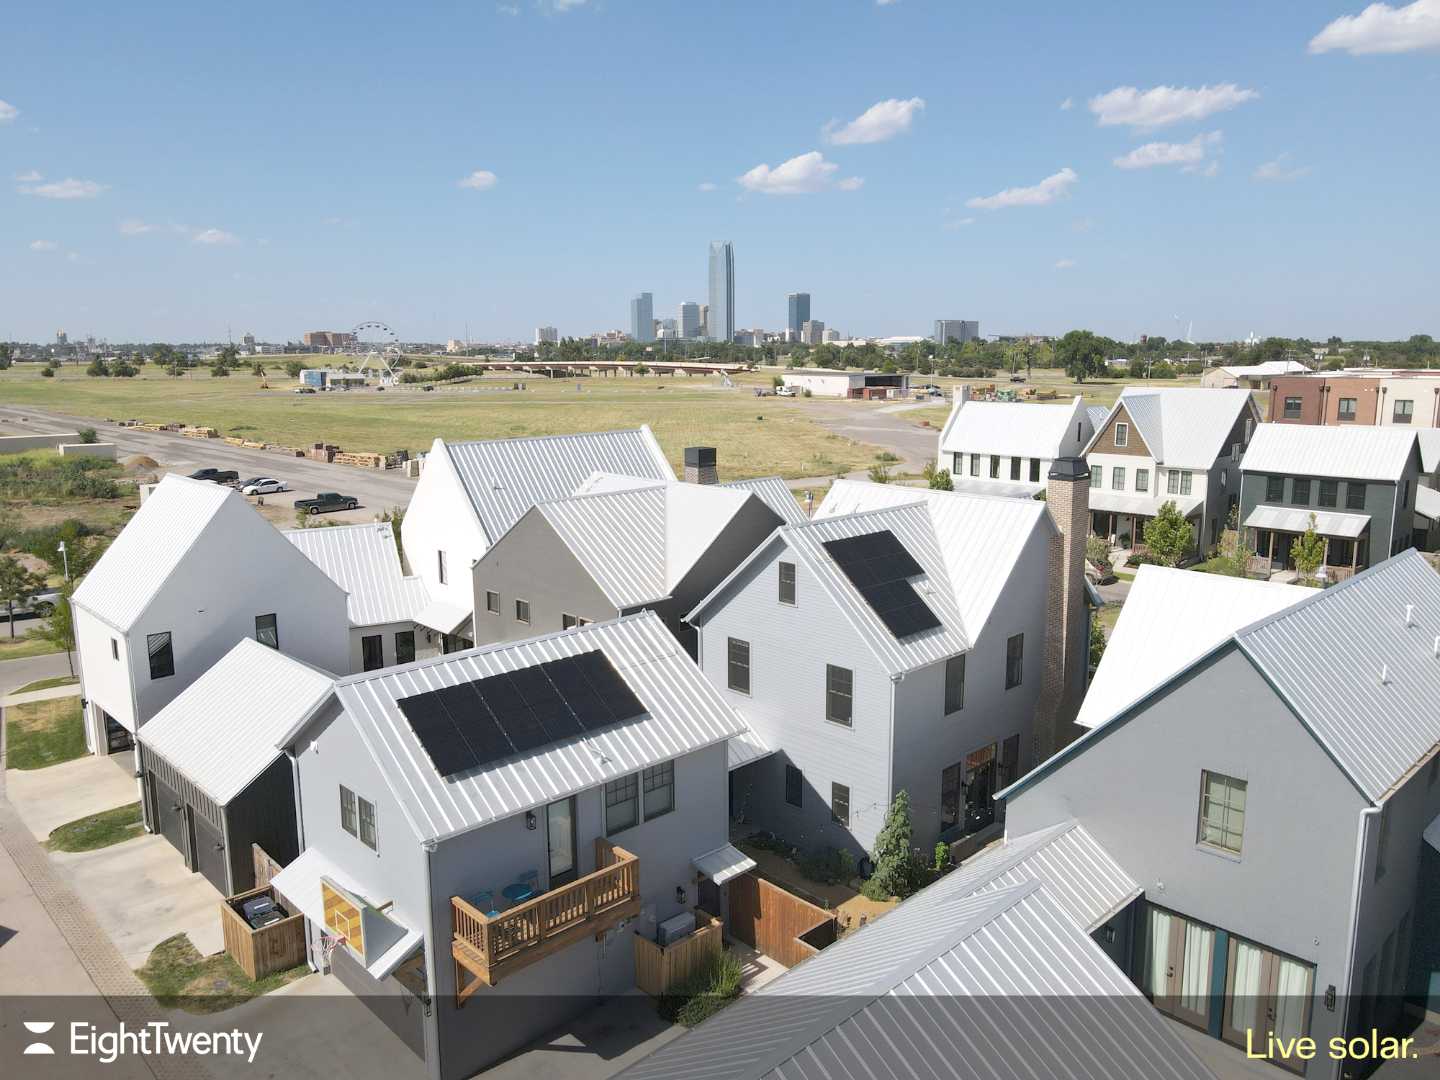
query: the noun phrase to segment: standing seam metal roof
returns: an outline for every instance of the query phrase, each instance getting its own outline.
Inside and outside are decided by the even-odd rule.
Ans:
[[[940,448],[942,453],[967,452],[1051,459],[1058,458],[1074,424],[1089,425],[1082,397],[1077,396],[1067,403],[1045,404],[1015,402],[956,401],[941,435]]]
[[[421,578],[404,576],[391,523],[382,522],[347,526],[305,528],[282,531],[285,537],[348,594],[347,609],[351,626],[367,626],[413,621],[430,600]]]
[[[1241,463],[1241,471],[1255,473],[1281,473],[1398,483],[1415,449],[1417,437],[1415,431],[1403,427],[1385,426],[1342,427],[1267,423],[1258,427]]]
[[[1103,422],[1096,425],[1096,435],[1085,449],[1086,456],[1095,449],[1095,441],[1110,419],[1123,405],[1153,458],[1161,466],[1208,471],[1228,449],[1230,433],[1245,412],[1254,409],[1251,393],[1245,389],[1200,388],[1148,388],[1126,387]]]
[[[727,489],[748,491],[758,498],[787,524],[802,524],[809,520],[806,514],[783,479],[777,476],[728,482],[719,486]]]

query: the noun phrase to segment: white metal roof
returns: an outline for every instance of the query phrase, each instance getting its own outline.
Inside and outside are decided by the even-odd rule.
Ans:
[[[1174,502],[1178,511],[1185,517],[1193,515],[1203,505],[1203,495],[1140,494],[1119,492],[1109,489],[1091,488],[1089,492],[1089,509],[1122,514],[1133,514],[1154,517],[1166,502]]]
[[[457,443],[436,442],[436,447],[449,455],[487,538],[492,544],[535,504],[567,496],[596,471],[610,472],[657,480],[675,480],[674,473],[648,426],[636,429]]]
[[[1440,490],[1424,486],[1418,486],[1415,493],[1415,511],[1433,522],[1440,519]]]
[[[276,744],[284,734],[330,696],[334,677],[246,637],[140,729],[138,736],[142,745],[168,762],[219,805],[226,805],[262,773],[281,752]]]
[[[1255,365],[1225,366],[1219,369],[1234,377],[1263,377],[1310,372],[1310,368],[1296,361],[1285,361],[1266,361]]]
[[[757,497],[787,524],[798,524],[808,520],[807,515],[784,480],[777,476],[727,482],[719,486],[729,489],[748,491]]]
[[[752,730],[748,730],[730,739],[727,748],[728,770],[733,771],[742,766],[770,755],[775,752],[773,748],[769,747],[759,735]]]
[[[1058,457],[1072,435],[1072,430],[1078,423],[1084,430],[1076,437],[1079,444],[1089,437],[1089,421],[1082,397],[1077,395],[1069,402],[1054,404],[957,400],[940,435],[941,453],[963,452],[1028,457],[1051,460]]]
[[[414,615],[414,620],[421,625],[445,634],[453,634],[469,619],[473,617],[473,610],[470,606],[441,597],[432,599]]]
[[[420,577],[403,575],[392,526],[388,521],[367,524],[286,530],[282,534],[348,594],[347,610],[351,626],[368,626],[413,621],[430,600]]]
[[[1258,419],[1251,392],[1245,389],[1199,388],[1163,388],[1125,387],[1109,415],[1113,415],[1123,406],[1156,462],[1171,467],[1208,470],[1229,447],[1230,434],[1239,420],[1247,414]],[[1085,450],[1087,456],[1094,448],[1095,438]],[[1106,424],[1096,424],[1096,438]]]
[[[743,733],[747,726],[706,679],[656,615],[648,611],[635,616],[580,627],[529,640],[484,647],[342,679],[335,691],[420,840],[440,839],[508,817]],[[598,649],[603,652],[649,712],[631,722],[557,743],[446,779],[437,773],[396,702],[402,698]]]
[[[232,498],[243,504],[243,497],[227,486],[166,474],[75,590],[73,602],[122,632],[127,631],[142,614],[216,514]]]
[[[692,866],[701,874],[710,878],[717,887],[757,866],[757,862],[732,845],[727,843],[718,848],[692,859]]]
[[[1303,587],[1142,564],[1137,571],[1099,665],[1075,721],[1086,728],[1101,725],[1167,681],[1243,627],[1311,596],[1313,591]]]
[[[1045,489],[1045,484],[1025,481],[1004,481],[964,475],[953,475],[951,479],[953,491],[966,494],[984,495],[1010,498],[1031,499]]]
[[[1237,634],[1236,641],[1337,763],[1372,801],[1378,801],[1440,742],[1440,664],[1435,655],[1435,642],[1440,636],[1440,575],[1412,548]],[[1413,605],[1410,625],[1406,625],[1407,606]]]
[[[1325,510],[1267,505],[1262,504],[1256,506],[1243,522],[1243,527],[1299,533],[1307,531],[1313,518],[1316,531],[1319,535],[1354,539],[1363,535],[1370,525],[1370,517],[1366,515]]]
[[[1416,431],[1421,457],[1421,472],[1433,476],[1440,473],[1440,429],[1432,428],[1421,428]]]
[[[1241,463],[1242,472],[1273,473],[1380,481],[1399,482],[1416,447],[1416,431],[1402,426],[1324,426],[1268,423],[1259,425]]]

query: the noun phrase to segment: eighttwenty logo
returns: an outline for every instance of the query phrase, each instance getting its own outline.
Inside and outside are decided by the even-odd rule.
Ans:
[[[169,1021],[157,1021],[131,1028],[122,1022],[117,1030],[102,1030],[87,1022],[75,1021],[70,1024],[68,1053],[72,1055],[94,1057],[103,1064],[111,1064],[125,1055],[208,1056],[227,1056],[242,1057],[253,1064],[264,1034],[237,1030],[214,1032],[172,1031]],[[25,1047],[24,1055],[54,1055],[57,1050],[46,1041],[35,1040]],[[56,1026],[54,1021],[24,1021],[24,1028],[33,1035],[47,1035]]]
[[[24,1028],[33,1035],[42,1035],[47,1033],[55,1027],[54,1021],[24,1021]],[[37,1040],[27,1045],[23,1052],[26,1055],[53,1055],[56,1051],[47,1043]]]

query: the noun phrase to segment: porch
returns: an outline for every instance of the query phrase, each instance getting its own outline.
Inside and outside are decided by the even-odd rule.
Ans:
[[[625,919],[637,916],[640,909],[638,857],[598,837],[595,841],[595,871],[568,884],[494,914],[484,913],[460,896],[452,896],[452,955],[456,965],[457,1006],[483,986],[495,986],[504,978],[566,948],[586,936],[599,936]]]
[[[1130,550],[1142,543],[1145,524],[1157,515],[1166,502],[1174,502],[1178,511],[1191,523],[1195,537],[1199,535],[1203,501],[1201,497],[1189,494],[1162,495],[1132,494],[1093,488],[1090,493],[1091,531],[1123,550]]]
[[[1325,541],[1321,564],[1327,581],[1332,583],[1347,579],[1368,565],[1369,519],[1368,515],[1318,511],[1259,505],[1247,516],[1243,524],[1250,546],[1257,553],[1252,562],[1252,572],[1267,577],[1279,572],[1296,569],[1293,554],[1295,541],[1309,529],[1313,520],[1315,532]]]

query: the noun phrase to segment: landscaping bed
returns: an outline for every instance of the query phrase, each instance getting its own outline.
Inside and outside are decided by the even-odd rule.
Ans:
[[[83,756],[86,752],[81,706],[79,697],[65,697],[7,707],[4,711],[6,723],[6,767],[26,770],[43,768]]]
[[[132,839],[143,834],[140,803],[138,802],[96,813],[58,827],[51,831],[45,846],[53,851],[80,852],[96,850]]]
[[[728,949],[717,954],[672,992],[659,998],[657,1004],[660,1015],[669,1022],[693,1027],[721,1010],[739,995],[743,975],[742,964]]]
[[[309,973],[309,965],[303,964],[253,980],[249,979],[234,960],[225,952],[203,957],[185,933],[163,940],[152,951],[144,967],[135,972],[163,1008],[175,1008],[197,1015],[213,1014],[229,1009],[287,984]]]

